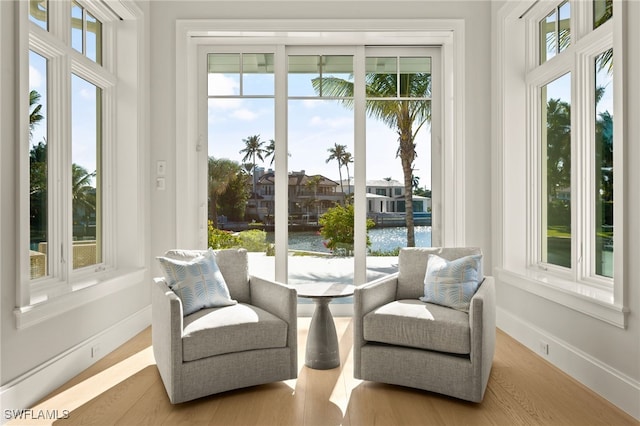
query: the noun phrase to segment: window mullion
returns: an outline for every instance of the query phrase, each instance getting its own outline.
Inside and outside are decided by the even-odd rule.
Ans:
[[[56,188],[55,200],[58,204],[54,210],[58,215],[55,222],[59,244],[60,256],[58,260],[60,278],[68,283],[73,265],[72,228],[72,186],[71,119],[71,60],[67,55],[60,63],[59,74],[56,79],[59,84],[59,90],[55,99],[60,99],[60,113],[56,121],[58,141],[58,151],[55,163],[57,167]]]
[[[579,281],[583,279],[589,268],[589,250],[585,239],[588,235],[589,220],[585,220],[585,200],[589,198],[585,193],[589,184],[588,174],[590,169],[584,166],[588,160],[590,140],[588,123],[589,119],[586,105],[589,99],[589,92],[584,64],[580,60],[581,54],[572,54],[575,64],[572,68],[571,103],[571,187],[572,259],[572,271],[574,280]]]

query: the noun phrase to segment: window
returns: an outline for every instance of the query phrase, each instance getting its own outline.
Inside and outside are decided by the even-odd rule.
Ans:
[[[615,100],[616,64],[612,19],[614,11],[611,2],[569,2],[559,3],[549,11],[549,3],[539,4],[527,18],[529,22],[529,64],[526,78],[529,103],[529,135],[529,186],[528,235],[528,267],[547,283],[573,283],[581,285],[581,294],[609,294],[609,300],[613,299],[616,276],[615,266],[619,259],[615,242],[620,233],[616,204],[620,193],[615,190],[621,171],[616,134],[618,130],[614,105],[622,105]]]
[[[571,75],[568,73],[541,87],[540,92],[541,122],[540,130],[541,186],[541,195],[539,200],[541,207],[540,217],[541,223],[541,262],[570,268],[572,252],[571,235],[571,103],[570,95]]]
[[[122,17],[101,2],[41,1],[20,2],[19,46],[27,47],[20,54],[28,64],[28,72],[21,76],[21,124],[23,139],[20,144],[20,245],[20,275],[16,314],[18,327],[24,327],[122,288],[139,282],[143,274],[141,256],[143,248],[139,242],[142,182],[137,173],[143,160],[137,151],[145,138],[140,134],[138,105],[140,93],[136,88],[138,68],[138,29],[122,34],[122,47],[116,52],[114,42],[118,29],[115,23],[122,19],[136,21],[142,12],[135,6],[117,8]],[[132,88],[126,102],[118,100],[116,88],[119,78],[126,78]],[[68,296],[64,304],[43,302],[62,296]],[[129,64],[116,71],[115,59]]]
[[[625,269],[623,248],[625,244],[623,197],[624,193],[625,115],[624,107],[628,90],[624,87],[624,69],[617,65],[624,63],[624,33],[621,28],[627,8],[625,2],[568,0],[503,6],[498,13],[499,25],[496,63],[499,105],[495,118],[498,131],[496,154],[500,164],[498,175],[502,190],[497,193],[495,226],[498,233],[497,240],[495,275],[503,282],[619,327],[625,327],[628,310],[625,299]],[[523,75],[523,81],[515,81],[507,76]]]
[[[570,4],[568,0],[553,9],[553,10],[539,22],[540,58],[540,63],[542,64],[564,50],[569,46],[571,41],[570,18]]]
[[[72,2],[71,7],[71,42],[73,49],[81,53],[98,64],[102,64],[102,23],[83,7],[76,2]]]
[[[91,266],[94,270],[103,268],[103,222],[105,198],[102,188],[103,174],[103,138],[108,121],[103,111],[108,98],[103,95],[112,85],[115,79],[109,69],[104,67],[97,69],[82,58],[68,54],[70,48],[85,53],[88,60],[100,63],[102,56],[102,25],[91,13],[74,2],[71,7],[71,45],[64,49],[52,32],[32,31],[30,39],[29,68],[29,94],[30,98],[29,137],[30,178],[29,183],[29,224],[30,280],[35,281],[47,278],[58,281],[73,280],[73,271],[86,273]],[[30,2],[31,21],[39,26],[47,15],[46,2]],[[62,108],[51,109],[49,105],[64,105],[67,101],[70,105],[69,114]],[[54,2],[50,7],[62,7],[64,3]],[[66,200],[70,201],[71,211],[67,210]],[[64,185],[54,185],[56,181],[68,183]],[[61,22],[53,21],[50,25],[54,27]]]
[[[576,19],[572,25],[589,27],[584,37],[596,37],[609,41],[598,43],[574,43],[571,39],[570,2],[563,2],[542,19],[537,26],[541,64],[532,68],[528,74],[531,91],[538,91],[539,95],[531,98],[538,104],[537,138],[530,142],[538,146],[540,168],[536,171],[539,193],[533,203],[539,207],[533,219],[537,221],[538,232],[538,249],[532,263],[580,281],[584,280],[610,286],[613,275],[614,202],[613,185],[616,169],[613,160],[614,145],[613,76],[614,59],[610,26],[601,26],[612,13],[611,4],[603,5],[594,2],[594,25],[597,29],[592,31],[591,26]],[[592,123],[588,132],[581,129],[577,123]],[[556,60],[548,61],[549,57],[558,55]],[[584,7],[585,3],[579,3],[576,8]],[[575,182],[589,182],[584,186]]]

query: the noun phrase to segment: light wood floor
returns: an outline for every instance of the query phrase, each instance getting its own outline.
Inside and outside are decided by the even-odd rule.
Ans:
[[[47,397],[33,408],[37,410],[69,410],[68,419],[54,421],[56,425],[284,425],[306,426],[359,425],[587,425],[639,425],[637,421],[551,365],[502,332],[498,330],[495,360],[484,401],[480,405],[430,393],[394,386],[353,379],[352,346],[352,326],[350,318],[336,318],[342,361],[341,368],[321,371],[304,367],[305,343],[309,325],[309,318],[299,318],[299,379],[228,392],[173,406],[169,402],[153,359],[150,327]],[[52,424],[46,421],[19,424]]]

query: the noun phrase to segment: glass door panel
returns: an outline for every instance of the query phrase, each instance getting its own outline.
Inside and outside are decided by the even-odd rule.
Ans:
[[[249,251],[252,265],[265,265],[261,270],[261,276],[274,279],[273,258],[273,241],[275,209],[275,142],[274,137],[275,131],[273,53],[210,53],[207,57],[208,79],[207,126],[208,130],[207,197],[208,246],[215,249],[242,247]]]
[[[410,246],[431,247],[431,86],[431,57],[415,55],[413,51],[404,56],[368,55],[366,59],[366,153],[366,205],[368,225],[368,279],[376,278],[376,271],[388,272],[388,268],[395,262],[400,248]]]
[[[288,280],[290,284],[302,284],[319,281],[353,283],[353,209],[349,183],[353,170],[354,124],[352,104],[353,94],[353,55],[289,55],[288,60],[288,128],[289,173],[288,190],[289,237],[289,269]]]

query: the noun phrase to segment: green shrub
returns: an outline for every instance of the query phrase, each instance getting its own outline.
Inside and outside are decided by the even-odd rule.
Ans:
[[[208,246],[213,249],[220,249],[231,248],[240,246],[240,240],[237,236],[232,233],[228,231],[221,230],[213,227],[212,221],[208,221]]]
[[[392,256],[399,256],[400,248],[401,247],[395,247],[397,248],[386,250],[370,250],[368,255],[371,256],[377,257]]]
[[[258,229],[249,229],[251,230],[241,231],[238,235],[239,243],[240,247],[244,248],[250,252],[264,252],[267,250],[267,246],[266,237],[267,235],[265,231]]]
[[[325,246],[336,254],[345,255],[349,255],[353,253],[354,239],[354,208],[352,204],[345,206],[338,205],[327,210],[319,219],[319,223],[321,226],[320,233],[325,240]],[[376,225],[371,219],[367,219],[367,230]],[[367,247],[371,244],[367,234]]]

